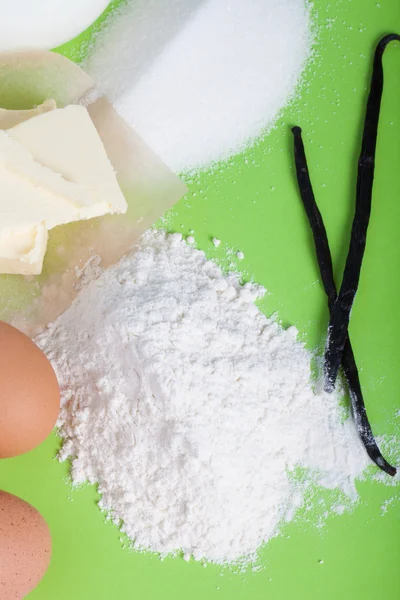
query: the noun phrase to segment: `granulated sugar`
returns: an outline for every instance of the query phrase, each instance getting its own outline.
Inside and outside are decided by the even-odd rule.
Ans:
[[[154,0],[129,0],[126,6],[118,11],[98,38],[83,66],[93,77],[114,103],[118,111],[173,170],[180,171],[203,167],[238,152],[270,127],[293,92],[311,48],[310,20],[305,0],[175,0],[165,3]]]
[[[367,466],[367,457],[359,442],[351,418],[342,422],[337,395],[316,391],[310,379],[310,354],[296,339],[296,329],[283,330],[260,312],[253,302],[263,294],[263,289],[251,283],[241,286],[236,275],[227,276],[201,252],[182,241],[181,236],[152,231],[146,234],[138,248],[85,287],[70,308],[36,340],[51,360],[61,383],[62,403],[59,426],[63,443],[60,459],[71,458],[73,482],[98,482],[101,498],[100,505],[132,540],[135,547],[164,554],[182,550],[186,556],[222,563],[253,557],[261,544],[277,534],[280,521],[290,519],[303,501],[304,488],[296,484],[290,474],[299,466],[308,470],[309,480],[328,488],[339,488],[352,499],[356,499],[355,479]]]

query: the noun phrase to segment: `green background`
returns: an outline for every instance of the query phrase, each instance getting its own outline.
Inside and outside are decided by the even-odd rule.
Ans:
[[[255,147],[211,172],[200,173],[188,182],[189,192],[164,219],[164,227],[188,235],[192,229],[198,246],[226,265],[225,254],[228,247],[244,251],[245,259],[236,264],[245,277],[263,284],[270,292],[259,306],[269,315],[276,312],[283,325],[295,324],[309,348],[322,348],[327,318],[326,302],[318,276],[312,241],[294,181],[290,125],[302,125],[316,196],[327,226],[338,283],[346,256],[353,209],[357,158],[374,44],[385,32],[400,31],[400,3],[396,0],[315,0],[312,11],[316,22],[316,52],[293,102],[283,111],[276,128]],[[269,542],[262,552],[261,572],[234,573],[220,567],[175,559],[160,560],[156,557],[124,550],[119,531],[106,521],[95,505],[97,494],[91,487],[73,491],[68,482],[68,466],[54,460],[59,441],[52,435],[42,446],[24,456],[0,462],[0,487],[20,496],[37,507],[49,523],[53,539],[53,561],[43,581],[30,596],[30,600],[122,600],[285,599],[400,599],[400,488],[371,481],[359,483],[360,502],[349,514],[329,516],[323,529],[318,526],[320,513],[324,511],[329,498],[306,517],[283,527],[283,535]],[[376,434],[390,436],[400,432],[400,318],[398,312],[400,288],[400,46],[392,43],[384,57],[386,80],[381,118],[372,217],[360,286],[352,316],[351,335],[360,371],[368,410]],[[60,50],[68,56],[79,60],[91,35],[87,33]],[[211,242],[214,235],[223,241],[216,251]]]

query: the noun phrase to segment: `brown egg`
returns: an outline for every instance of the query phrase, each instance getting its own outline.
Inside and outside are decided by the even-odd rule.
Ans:
[[[30,338],[12,326],[0,321],[0,458],[13,457],[31,450],[41,443],[49,434],[54,426],[59,412],[60,402],[60,392],[56,376],[50,363],[43,353]]]
[[[51,536],[46,522],[35,508],[21,499],[4,491],[0,491],[0,600],[20,600],[36,587],[46,572],[51,558]]]

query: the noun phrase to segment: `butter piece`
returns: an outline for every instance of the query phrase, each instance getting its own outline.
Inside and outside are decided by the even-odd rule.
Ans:
[[[124,213],[127,209],[127,204],[118,184],[116,176],[97,131],[85,107],[72,105],[65,108],[47,112],[9,129],[6,133],[29,151],[35,161],[61,175],[62,179],[55,186],[55,180],[48,180],[47,189],[64,198],[69,195],[71,200],[81,205],[75,220],[86,219],[109,213]],[[78,185],[73,192],[61,186],[62,182]]]
[[[4,236],[7,230],[15,232],[20,228],[26,228],[27,224],[44,223],[47,229],[79,219],[81,212],[81,204],[77,198],[81,192],[79,187],[64,180],[60,175],[36,162],[25,148],[10,137],[7,132],[0,131],[0,193],[1,205],[0,234]]]
[[[35,275],[41,273],[43,265],[44,256],[47,248],[48,232],[44,223],[30,225],[24,230],[3,232],[0,236],[0,273],[11,274]],[[34,109],[22,110],[12,110],[0,108],[0,129],[5,130],[45,112],[57,109],[56,102],[50,98]]]
[[[47,247],[48,233],[44,222],[26,227],[14,232],[8,232],[4,235],[0,235],[0,273],[12,274],[33,275],[40,274],[42,270],[44,257]]]
[[[37,274],[41,272],[47,241],[47,230],[58,225],[111,213],[124,213],[127,208],[126,201],[119,187],[115,173],[108,159],[100,138],[85,108],[78,106],[71,106],[64,109],[56,109],[27,120],[7,131],[0,131],[0,201],[1,205],[0,238],[0,273]]]
[[[51,99],[48,99],[40,105],[33,109],[23,110],[12,110],[0,108],[0,129],[6,130],[16,125],[32,118],[40,114],[54,110],[57,108],[55,100]]]

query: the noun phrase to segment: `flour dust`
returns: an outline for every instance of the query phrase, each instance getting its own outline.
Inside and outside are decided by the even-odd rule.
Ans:
[[[280,522],[291,519],[305,498],[307,485],[299,486],[292,475],[299,467],[308,474],[306,480],[331,489],[341,490],[351,501],[357,498],[355,481],[369,463],[350,418],[343,422],[338,396],[315,389],[310,377],[310,353],[297,341],[294,327],[283,331],[274,320],[266,318],[254,303],[265,291],[253,283],[241,285],[236,275],[226,276],[204,253],[185,243],[179,234],[168,235],[159,231],[149,231],[132,252],[85,287],[69,309],[36,339],[55,367],[61,385],[62,403],[58,426],[63,443],[60,459],[72,459],[72,481],[98,483],[101,508],[107,511],[138,549],[165,554],[183,551],[184,556],[221,563],[253,558],[259,547],[278,533]]]

